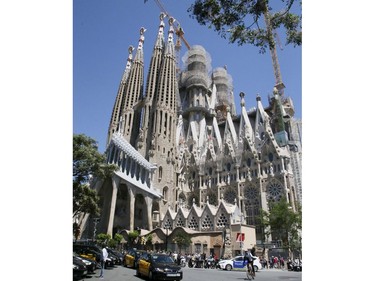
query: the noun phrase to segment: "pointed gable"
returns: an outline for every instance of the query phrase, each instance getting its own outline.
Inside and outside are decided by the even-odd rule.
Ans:
[[[189,212],[181,206],[179,206],[179,207],[176,214],[175,221],[175,227],[186,227],[186,223]]]
[[[193,205],[189,213],[187,220],[187,227],[190,229],[199,231],[200,229],[200,223],[199,225],[200,218],[202,214],[202,210],[199,207],[198,208],[194,202]]]
[[[173,229],[173,222],[176,216],[176,212],[172,211],[170,207],[168,207],[167,211],[162,219],[162,224],[161,222],[162,228],[167,229]]]
[[[204,231],[211,231],[215,230],[215,215],[217,211],[217,207],[216,207],[212,205],[207,201],[203,209],[201,217],[201,230]]]

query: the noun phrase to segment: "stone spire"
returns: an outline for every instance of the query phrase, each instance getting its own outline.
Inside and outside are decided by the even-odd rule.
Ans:
[[[160,17],[160,21],[159,30],[153,51],[150,64],[147,78],[146,87],[145,99],[143,107],[144,112],[143,115],[140,134],[138,135],[137,144],[138,150],[147,160],[149,156],[146,152],[151,145],[152,137],[152,124],[151,113],[153,109],[154,99],[155,94],[157,89],[157,85],[160,72],[161,63],[163,58],[164,44],[164,22],[165,14],[161,12]]]
[[[157,48],[162,49],[164,46],[164,28],[165,24],[164,23],[164,18],[167,16],[163,13],[161,13],[159,17],[160,21],[159,30],[156,42],[154,48],[155,49]]]
[[[129,46],[128,51],[128,57],[125,69],[119,86],[117,94],[115,103],[113,108],[110,122],[108,130],[107,141],[107,147],[109,143],[113,133],[115,132],[119,123],[119,119],[121,115],[123,103],[124,93],[125,87],[132,63],[132,59],[133,55],[132,55],[134,48],[133,46]]]
[[[257,104],[256,115],[255,126],[255,130],[254,134],[255,136],[255,148],[256,148],[259,153],[266,141],[266,123],[268,123],[268,116],[266,112],[264,110],[263,106],[261,102],[261,98],[258,94],[256,98]]]
[[[175,194],[176,180],[174,175],[175,151],[175,145],[177,122],[177,113],[176,98],[178,94],[176,71],[176,63],[174,54],[173,29],[173,18],[170,18],[169,23],[170,26],[169,31],[168,41],[166,45],[159,70],[159,74],[156,88],[157,90],[153,99],[151,110],[151,118],[149,126],[149,130],[151,133],[151,140],[148,152],[149,156],[149,161],[152,163],[157,162],[159,171],[159,180],[156,184],[161,191],[165,186],[169,186],[168,193],[170,199]]]
[[[122,129],[124,137],[131,145],[135,146],[135,140],[138,134],[138,130],[133,130],[133,127],[138,129],[139,127],[141,114],[140,110],[134,109],[137,104],[141,99],[143,94],[144,72],[143,50],[144,34],[146,30],[143,26],[140,30],[140,36],[137,51],[135,57],[134,62],[131,68],[125,90],[125,93],[123,99],[123,108],[121,114],[123,117],[123,129]]]

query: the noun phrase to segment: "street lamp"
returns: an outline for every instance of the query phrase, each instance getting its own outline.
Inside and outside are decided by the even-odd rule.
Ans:
[[[98,218],[94,218],[93,220],[94,224],[93,239],[91,240],[95,241],[96,233],[97,229],[97,225],[100,219]]]

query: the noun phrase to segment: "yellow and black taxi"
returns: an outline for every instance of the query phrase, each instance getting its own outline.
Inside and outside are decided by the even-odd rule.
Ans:
[[[138,266],[136,268],[136,274],[138,277],[145,276],[150,280],[182,280],[183,276],[182,268],[175,263],[173,258],[167,254],[157,253],[146,253],[141,256],[138,262]]]
[[[138,260],[143,253],[147,253],[146,252],[145,250],[140,250],[133,248],[132,248],[128,250],[124,258],[123,259],[124,266],[127,267],[136,268]]]

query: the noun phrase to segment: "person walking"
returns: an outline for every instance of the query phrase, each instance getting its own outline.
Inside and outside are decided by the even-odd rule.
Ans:
[[[100,262],[101,262],[101,270],[99,278],[103,279],[104,277],[104,271],[105,263],[108,257],[108,252],[105,246],[103,246],[102,251]]]

